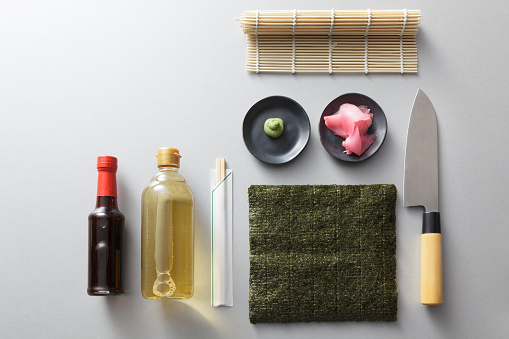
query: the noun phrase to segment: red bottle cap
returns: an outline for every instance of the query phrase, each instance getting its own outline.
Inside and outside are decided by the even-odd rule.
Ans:
[[[116,171],[118,166],[117,165],[117,158],[112,156],[99,156],[97,159],[97,169],[100,170],[107,170]]]
[[[117,158],[110,156],[99,156],[97,159],[97,169],[99,173],[97,191],[97,196],[110,196],[115,197],[117,196],[116,181],[117,162]]]

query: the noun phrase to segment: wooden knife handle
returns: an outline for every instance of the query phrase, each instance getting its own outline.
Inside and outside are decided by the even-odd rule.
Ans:
[[[442,263],[442,235],[440,232],[440,221],[438,212],[426,212],[423,218],[423,233],[421,236],[421,304],[428,305],[439,305],[443,303],[443,286]]]

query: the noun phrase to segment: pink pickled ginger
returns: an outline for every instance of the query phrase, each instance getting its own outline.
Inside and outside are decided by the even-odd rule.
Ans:
[[[341,105],[339,111],[332,115],[324,117],[325,125],[335,134],[345,139],[342,144],[346,148],[345,153],[349,154],[354,153],[360,156],[373,143],[376,138],[376,136],[372,134],[367,135],[367,130],[371,125],[373,116],[369,109],[365,106],[360,106],[358,107],[352,104],[346,103]]]

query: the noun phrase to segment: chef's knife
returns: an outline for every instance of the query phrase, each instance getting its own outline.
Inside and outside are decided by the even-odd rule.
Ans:
[[[438,206],[438,147],[436,114],[431,102],[424,92],[419,89],[415,99],[410,118],[407,137],[404,174],[404,206],[424,206],[423,222],[421,240],[421,303],[427,305],[438,305],[443,303],[442,274],[442,238],[440,224],[440,216]]]

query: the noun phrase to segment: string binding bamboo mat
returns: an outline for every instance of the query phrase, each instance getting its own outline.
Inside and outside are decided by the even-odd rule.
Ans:
[[[417,73],[417,48],[416,37],[421,17],[421,10],[336,10],[332,9],[327,11],[311,10],[246,11],[240,18],[241,26],[247,37],[247,71],[253,72],[314,73]]]

